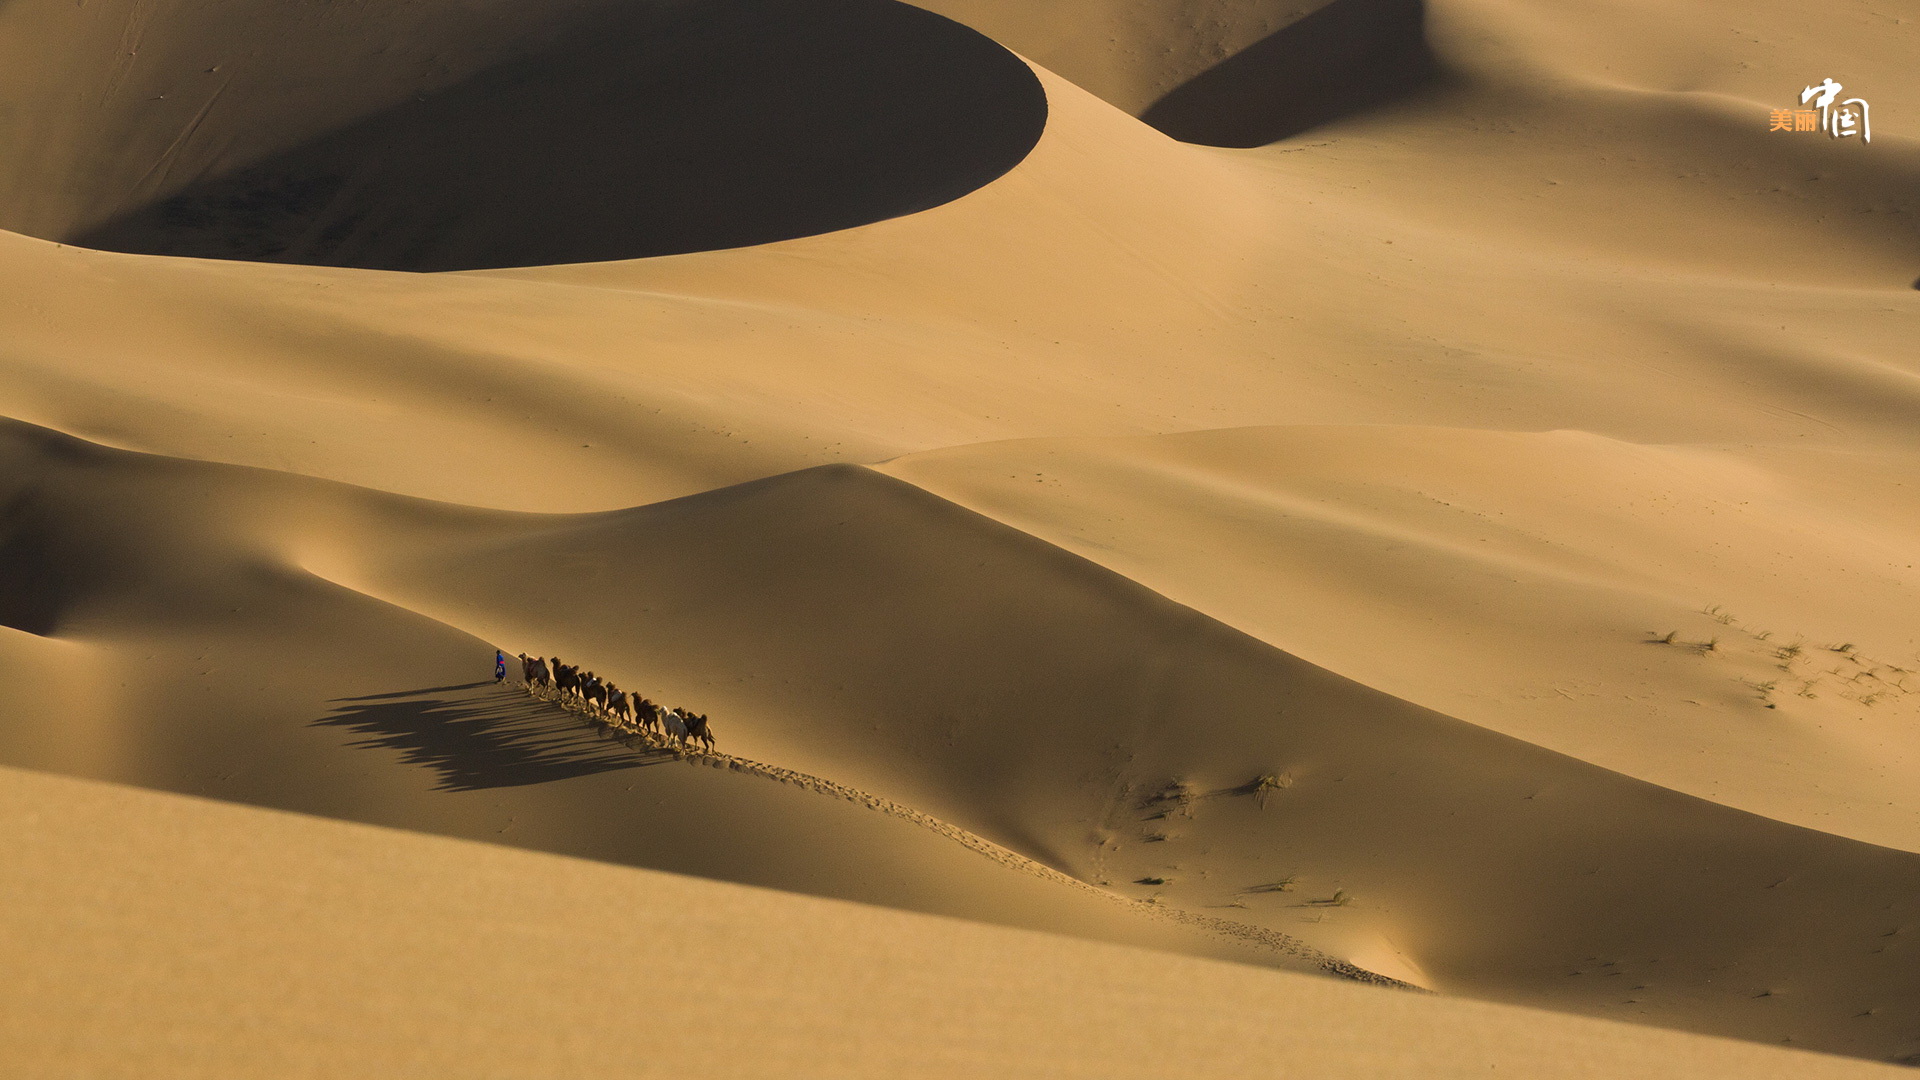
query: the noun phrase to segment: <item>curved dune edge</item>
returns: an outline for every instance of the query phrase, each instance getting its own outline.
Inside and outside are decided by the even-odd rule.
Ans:
[[[109,0],[85,9],[36,3],[24,11],[0,10],[0,35],[29,42],[0,82],[0,142],[29,141],[36,149],[0,164],[0,227],[95,249],[151,255],[430,273],[616,260],[745,247],[851,228],[940,206],[991,182],[1025,159],[1047,127],[1047,95],[1026,62],[975,30],[896,0],[843,0],[826,6],[782,0],[719,0],[623,5],[594,0],[489,5],[484,22],[460,2],[337,7],[323,12],[252,0]]]
[[[0,960],[14,976],[0,982],[0,1064],[33,1077],[285,1077],[290,1061],[311,1078],[498,1074],[597,1077],[1151,1077],[1195,1071],[1250,1076],[1313,1074],[1456,1080],[1494,1075],[1829,1080],[1907,1075],[1865,1062],[1229,965],[35,773],[0,767]]]
[[[657,769],[487,681],[495,643],[565,655],[651,697],[710,713],[728,750],[891,799],[1112,892],[1271,929],[1365,968],[1398,953],[1422,984],[1455,993],[1890,1059],[1914,1052],[1899,1019],[1919,992],[1900,929],[1920,913],[1920,858],[1770,821],[1659,788],[1402,701],[1298,659],[1063,549],[867,467],[829,466],[625,511],[537,516],[435,504],[283,474],[112,451],[15,423],[4,441],[12,552],[51,592],[29,607],[9,596],[7,618],[31,615],[92,646],[88,683],[109,696],[78,728],[56,700],[14,699],[0,741],[7,763],[824,895],[1273,964],[1295,959],[1047,882],[990,860],[906,820],[727,770]],[[42,638],[0,634],[0,661],[24,671]]]
[[[1104,100],[1183,142],[1240,147],[1265,145],[1335,119],[1362,113],[1418,88],[1432,76],[1433,62],[1422,31],[1426,5],[1415,0],[1041,0],[1021,4],[995,0],[920,0],[922,5],[990,34]]]
[[[1851,477],[1871,476],[1895,493],[1917,464],[1913,451],[1888,449],[1877,459],[1810,448],[1648,444],[1581,431],[1525,432],[1440,428],[1301,425],[1102,439],[1040,439],[957,447],[897,458],[876,468],[1073,552],[1289,652],[1376,689],[1643,780],[1754,813],[1900,850],[1920,851],[1920,812],[1905,798],[1917,779],[1906,750],[1920,707],[1912,613],[1920,593],[1899,550],[1920,520],[1915,501],[1849,490]]]
[[[482,638],[564,649],[726,716],[728,743],[890,796],[1114,888],[1165,877],[1169,905],[1233,902],[1356,963],[1404,944],[1444,989],[1893,1059],[1913,1056],[1912,859],[1833,840],[1835,834],[1914,851],[1916,742],[1887,699],[1853,716],[1837,647],[1805,697],[1772,700],[1768,631],[1851,645],[1881,674],[1913,648],[1914,268],[1913,20],[1815,19],[1781,0],[1749,5],[1739,25],[1712,6],[1432,0],[1432,39],[1457,80],[1444,98],[1257,152],[1196,151],[1070,92],[1037,151],[1003,179],[935,211],[762,248],[538,271],[432,277],[113,255],[0,235],[0,412],[124,447],[326,477],[456,503],[554,512],[641,507],[551,526],[578,561],[544,564],[536,586],[595,601],[595,621],[527,604],[487,544],[541,548],[527,521],[310,487],[224,487],[187,468],[76,477],[46,549],[86,563],[70,604],[15,608],[23,626],[80,619],[70,639],[0,629],[0,666],[36,688],[0,704],[2,761],[784,888],[1221,956],[1200,934],[1178,942],[1098,922],[1124,909],[998,865],[905,820],[721,769],[621,770],[577,737],[532,765],[510,759],[550,730],[459,688],[492,657]],[[962,444],[1264,426],[1337,425],[1367,469],[1284,476],[1107,451],[1084,455],[1173,499],[1093,501],[1026,450]],[[1672,520],[1734,554],[1718,568],[1663,528],[1635,532],[1618,557],[1659,556],[1667,581],[1586,593],[1567,587],[1596,569],[1539,547],[1659,522],[1606,504],[1622,460],[1714,475],[1685,496],[1719,521]],[[854,476],[787,476],[823,462],[875,462],[942,447],[1006,477],[979,499],[943,493],[1029,535],[998,534]],[[1826,72],[1865,92],[1890,125],[1867,156],[1765,132],[1765,109]],[[1587,441],[1612,446],[1567,507],[1536,514],[1460,485]],[[1451,708],[1476,679],[1418,665],[1476,654],[1502,686],[1538,675],[1534,660],[1629,660],[1598,686],[1522,684],[1540,699]],[[1142,504],[1185,538],[1219,539],[1243,510],[1252,557],[1228,564],[1208,542],[1118,552],[1104,520]],[[1166,830],[1125,809],[1180,776],[1208,795],[1271,771],[1295,781],[1271,802],[1200,798]],[[675,592],[648,562],[687,569],[725,604],[678,603],[685,640],[633,631],[634,603]],[[1822,534],[1789,564],[1739,522],[1753,496]],[[1217,757],[1144,742],[1150,720],[1234,717]],[[1107,721],[1117,741],[1019,771],[1060,719]],[[1438,429],[1479,430],[1493,452],[1406,484]],[[1488,727],[1696,796],[1676,801],[1486,737]],[[765,561],[764,536],[810,554],[782,568],[809,596],[732,588]],[[1016,567],[1023,590],[1094,618],[1036,622],[980,568]],[[821,609],[919,597],[839,640],[817,629]],[[25,35],[0,33],[0,85],[42,78]],[[1058,33],[1074,6],[976,0]],[[1160,604],[1029,543],[1034,536],[1159,594]],[[202,102],[169,92],[156,128],[165,143]],[[1358,900],[1300,928],[1295,908],[1344,889]],[[1384,761],[1353,751],[1366,734],[1426,751]],[[1642,659],[1673,677],[1654,704],[1629,675]],[[681,528],[646,504],[705,490]],[[1325,695],[1328,670],[1400,699]],[[1364,1036],[1318,1071],[1351,1073],[1370,1051]],[[384,911],[397,924],[440,907],[402,895]],[[71,12],[61,0],[13,0],[0,15]],[[160,33],[110,75],[137,84]],[[1011,801],[952,761],[1001,769]],[[1490,530],[1419,497],[1513,520]],[[1635,768],[1665,728],[1684,751]],[[952,616],[993,595],[1000,624]],[[1736,576],[1753,584],[1735,598],[1699,590]],[[1228,894],[1300,875],[1294,893]],[[1223,431],[1222,456],[1268,457]],[[1380,619],[1394,592],[1430,603]],[[924,552],[920,565],[883,558],[890,544]],[[1020,722],[964,738],[997,710]],[[717,535],[733,566],[699,564]],[[958,745],[912,737],[956,723]],[[1343,564],[1331,536],[1369,549]],[[1180,651],[1189,632],[1218,655]]]
[[[969,831],[895,801],[807,773],[722,752],[677,746],[653,732],[616,724],[569,701],[558,699],[527,687],[529,695],[574,715],[593,727],[614,732],[619,741],[693,763],[760,777],[860,805],[870,810],[905,820],[954,842],[994,862],[1058,885],[1093,894],[1155,915],[1255,945],[1274,954],[1307,961],[1326,973],[1353,981],[1407,989],[1418,989],[1410,984],[1327,955],[1290,936],[1270,929],[1152,903],[1141,904],[1080,880]]]

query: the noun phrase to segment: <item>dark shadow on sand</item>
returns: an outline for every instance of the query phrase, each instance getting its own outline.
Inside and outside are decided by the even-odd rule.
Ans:
[[[673,759],[665,753],[632,750],[589,727],[564,710],[506,687],[484,689],[488,682],[463,686],[336,699],[336,713],[313,722],[317,726],[339,727],[367,737],[349,744],[357,748],[396,750],[407,763],[432,769],[441,776],[436,791],[466,791],[535,784],[654,764]],[[456,697],[435,696],[448,691],[471,691]]]
[[[334,703],[353,702],[383,701],[419,697],[427,694],[473,690],[495,684],[494,680],[478,680],[464,684],[452,684],[443,686],[396,692],[332,699]]]
[[[621,5],[544,49],[234,172],[210,176],[155,204],[132,208],[83,234],[54,239],[122,252],[408,271],[451,271],[626,259],[745,246],[838,230],[937,207],[996,179],[1024,159],[1047,125],[1046,94],[1029,66],[997,43],[958,23],[893,0],[689,0]]]
[[[36,492],[27,489],[0,507],[0,625],[42,637],[53,635],[78,586],[78,575],[71,573],[65,562],[71,547],[58,535],[52,510]]]
[[[1148,109],[1141,119],[1177,140],[1205,145],[1246,148],[1262,146],[1411,94],[1437,79],[1439,66],[1425,36],[1425,0],[1333,0],[1171,91]]]

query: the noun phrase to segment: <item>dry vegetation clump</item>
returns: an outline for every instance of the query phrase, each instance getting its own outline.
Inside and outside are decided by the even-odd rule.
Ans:
[[[1293,778],[1289,772],[1278,774],[1261,774],[1243,788],[1253,795],[1258,805],[1263,809],[1272,793],[1292,787]]]
[[[1719,604],[1703,607],[1700,612],[1751,640],[1745,647],[1740,637],[1728,641],[1716,636],[1696,643],[1680,639],[1678,630],[1650,631],[1645,643],[1681,647],[1703,655],[1731,653],[1736,660],[1743,651],[1763,656],[1796,684],[1794,695],[1806,699],[1818,699],[1816,688],[1825,684],[1842,698],[1867,707],[1920,692],[1920,687],[1908,686],[1906,679],[1914,670],[1894,664],[1881,663],[1860,653],[1855,642],[1846,641],[1812,647],[1803,639],[1772,645],[1773,631],[1745,627]],[[1770,710],[1780,707],[1773,699],[1783,680],[1755,681],[1740,679]],[[1821,670],[1817,657],[1824,652],[1845,660],[1839,667]],[[1817,666],[1811,672],[1803,666],[1810,662]]]

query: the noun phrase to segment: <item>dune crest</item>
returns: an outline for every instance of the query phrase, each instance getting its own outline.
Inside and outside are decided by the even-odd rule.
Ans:
[[[59,633],[107,653],[100,662],[127,688],[108,716],[126,748],[92,776],[180,791],[1036,928],[1061,928],[1285,965],[1394,956],[1435,989],[1884,1058],[1912,1052],[1897,1017],[1920,988],[1885,938],[1920,913],[1920,857],[1786,825],[1651,785],[1410,704],[1284,653],[1076,555],[870,468],[829,466],[623,511],[537,516],[433,504],[281,474],[126,454],[12,424],[11,469],[42,502],[51,547],[68,552],[73,603]],[[594,738],[563,714],[489,683],[492,643],[568,658],[643,694],[712,714],[730,752],[942,821],[1117,896],[1196,915],[1195,926],[1154,927],[1117,906],[988,858],[917,821],[728,771],[667,769]],[[60,714],[29,706],[9,724],[5,760],[38,767]],[[872,874],[867,853],[831,839],[853,831],[893,852],[889,876]],[[1303,941],[1304,955],[1232,937],[1229,922]],[[1770,924],[1802,927],[1792,939],[1749,936]]]
[[[809,1053],[816,1035],[727,1039],[734,1016],[779,1018],[788,996],[886,1018],[871,1069],[897,1076],[911,1042],[951,1048],[954,1072],[1063,1075],[1153,1040],[1196,1065],[1283,1072],[1287,1017],[1340,1018],[1313,1072],[1572,1074],[1591,1060],[1713,1076],[1785,1072],[1802,1058],[1655,1032],[1660,1027],[1896,1062],[1920,1061],[1911,937],[1920,920],[1920,510],[1912,416],[1920,404],[1920,85],[1908,76],[1920,22],[1861,2],[1824,10],[1548,0],[1036,0],[642,0],[0,2],[0,240],[0,675],[0,764],[413,832],[405,838],[0,770],[0,804],[61,808],[9,817],[0,912],[30,980],[15,985],[35,1053],[192,1062],[364,1027],[390,1074],[459,1039],[549,1072],[737,1073],[742,1054]],[[630,746],[491,679],[496,649],[555,655],[714,719],[727,769]],[[724,998],[666,1016],[705,1035],[652,1056],[553,1017],[596,985],[644,994],[651,963]],[[1779,127],[1780,110],[1823,76],[1874,102],[1874,143]],[[1438,992],[1335,998],[1283,975],[1375,971]],[[257,995],[258,945],[315,958],[325,984]],[[1013,1016],[935,1033],[913,1016],[989,1015],[946,981],[1015,988]],[[204,929],[255,900],[302,923],[221,940]],[[1102,1045],[1021,1057],[1063,1015],[1110,1031]],[[499,963],[420,944],[478,937],[540,940]],[[1169,996],[1212,1056],[1137,1019]],[[154,923],[112,900],[162,878]],[[354,972],[406,971],[396,995],[360,994]],[[227,1015],[259,1020],[260,1043],[206,1036]],[[579,957],[602,912],[646,912]],[[1446,998],[1472,997],[1637,1025],[1512,1012]],[[998,925],[935,931],[903,911]],[[874,1005],[855,983],[924,989]],[[801,972],[753,971],[734,944]],[[1198,958],[1286,970],[1221,974]]]

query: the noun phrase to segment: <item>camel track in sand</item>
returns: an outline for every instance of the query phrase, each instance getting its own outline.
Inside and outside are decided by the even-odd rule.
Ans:
[[[1251,944],[1272,953],[1306,961],[1330,975],[1354,981],[1409,990],[1421,988],[1324,954],[1291,936],[1271,929],[1167,906],[1151,901],[1130,899],[1085,882],[953,824],[892,800],[814,775],[721,752],[692,749],[671,743],[659,734],[614,720],[541,688],[515,683],[531,696],[567,712],[602,733],[610,733],[631,748],[659,752],[687,762],[752,775],[851,802],[923,827],[1003,866],[1140,911]]]

